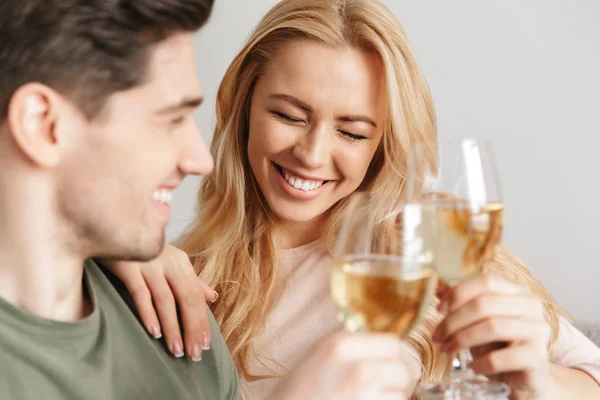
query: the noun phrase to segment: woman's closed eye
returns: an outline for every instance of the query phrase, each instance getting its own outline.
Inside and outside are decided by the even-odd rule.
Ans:
[[[367,138],[365,136],[353,134],[349,132],[340,130],[338,132],[347,139],[351,141],[361,141],[365,139]]]
[[[283,113],[276,111],[271,111],[271,113],[281,120],[291,123],[304,123],[304,121],[300,119],[295,118]]]
[[[292,124],[298,124],[305,123],[305,121],[301,119],[295,118],[281,112],[272,110],[270,111],[273,115],[279,119]],[[366,137],[361,135],[354,134],[343,130],[337,130],[341,135],[348,140],[357,142],[366,139]]]

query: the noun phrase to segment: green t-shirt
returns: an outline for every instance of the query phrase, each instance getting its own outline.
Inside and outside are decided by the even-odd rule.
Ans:
[[[85,281],[94,305],[93,313],[81,321],[73,323],[59,322],[40,318],[30,313],[23,311],[0,299],[0,399],[62,400],[67,399],[93,400],[97,399],[124,400],[148,399],[173,400],[184,399],[207,400],[238,400],[238,379],[233,362],[213,316],[209,314],[211,325],[211,350],[203,352],[201,362],[195,362],[187,357],[178,359],[168,353],[164,341],[154,339],[148,335],[131,308],[132,303],[117,282],[111,282],[98,266],[92,262],[86,262]]]

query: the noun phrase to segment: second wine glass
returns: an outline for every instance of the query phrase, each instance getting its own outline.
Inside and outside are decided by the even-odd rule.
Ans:
[[[490,144],[486,140],[464,139],[450,139],[432,143],[422,143],[414,146],[410,155],[409,170],[406,189],[405,222],[405,238],[407,253],[421,257],[421,261],[434,266],[442,284],[452,287],[476,276],[482,272],[486,263],[492,256],[501,239],[503,228],[503,216],[504,210],[495,160]],[[453,362],[453,370],[446,381],[425,388],[431,392],[442,392],[469,385],[483,389],[486,387],[486,378],[474,375],[468,366],[469,350],[465,349],[458,352]]]

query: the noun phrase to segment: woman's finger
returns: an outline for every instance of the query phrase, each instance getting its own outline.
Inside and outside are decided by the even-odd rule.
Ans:
[[[378,392],[380,393],[376,393],[374,397],[365,397],[365,398],[377,400],[406,400],[407,396],[403,393],[391,392]]]
[[[121,262],[113,264],[113,272],[119,273],[120,278],[128,290],[132,297],[136,306],[140,318],[147,330],[154,338],[158,339],[162,337],[162,332],[161,327],[152,299],[151,293],[147,285],[142,273],[141,265],[136,262]]]
[[[348,366],[344,374],[344,378],[349,387],[359,382],[359,386],[369,390],[373,394],[392,396],[398,396],[406,394],[409,390],[408,385],[412,383],[408,378],[407,369],[405,364],[399,361],[391,361],[367,362],[363,361],[354,363]]]
[[[208,286],[208,285],[198,278],[200,286],[202,291],[203,291],[205,300],[212,303],[216,302],[219,296],[217,292],[213,289]]]
[[[175,297],[179,308],[184,334],[185,349],[187,353],[193,360],[197,361],[201,360],[202,351],[210,349],[210,341],[211,337],[210,326],[208,318],[204,284],[197,276],[184,273],[179,269],[173,268],[175,272],[171,273],[167,271],[166,277]],[[188,268],[184,264],[181,268]]]
[[[408,398],[406,394],[402,392],[398,391],[388,391],[376,389],[368,389],[360,393],[357,393],[353,391],[346,396],[340,398],[340,400],[344,399],[369,400],[407,400]]]
[[[543,347],[533,343],[519,345],[515,345],[505,348],[493,351],[473,360],[470,366],[476,373],[488,376],[504,373],[528,370],[535,370],[548,364],[549,360],[547,351]]]
[[[473,359],[481,357],[493,351],[500,349],[507,348],[510,344],[506,342],[497,342],[493,343],[487,344],[470,348],[470,352]]]
[[[445,342],[448,337],[465,328],[485,319],[499,317],[508,317],[521,318],[534,321],[545,322],[543,305],[538,299],[527,294],[503,295],[492,294],[488,295],[482,295],[472,300],[460,308],[446,316],[436,329],[433,335],[434,340],[440,342]]]
[[[144,278],[152,296],[155,308],[158,313],[165,338],[170,351],[177,357],[182,357],[184,354],[184,349],[180,331],[176,304],[172,290],[161,270],[151,268],[147,268],[143,270],[144,272]]]
[[[443,344],[441,348],[443,352],[450,353],[463,349],[467,349],[497,342],[547,342],[549,335],[549,328],[545,322],[531,321],[518,318],[506,317],[498,317],[480,321],[457,332],[453,335],[449,337],[448,341]]]
[[[445,296],[441,300],[438,309],[445,313],[451,313],[462,307],[476,298],[486,294],[498,294],[513,295],[525,293],[524,289],[518,285],[508,281],[494,273],[486,273],[455,287]]]
[[[183,266],[183,271],[188,278],[197,280],[198,284],[204,295],[205,300],[211,303],[215,303],[219,296],[217,292],[204,282],[197,276],[193,266],[189,258],[185,253],[181,252],[181,255],[178,260],[182,268]]]

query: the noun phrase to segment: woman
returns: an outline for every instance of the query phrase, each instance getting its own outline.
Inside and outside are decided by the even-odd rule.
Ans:
[[[316,339],[340,329],[329,294],[330,252],[349,194],[365,190],[383,198],[396,198],[404,189],[407,153],[411,143],[436,140],[436,124],[430,92],[397,19],[377,0],[282,0],[266,15],[226,72],[217,97],[217,121],[212,146],[216,169],[201,186],[197,219],[179,241],[202,280],[221,295],[211,306],[236,362],[248,399],[264,398]],[[434,332],[443,315],[431,309],[421,327],[408,338],[414,357],[414,382],[440,379],[447,372],[449,360],[438,349],[450,353],[460,348],[477,348],[473,367],[477,372],[501,376],[511,385],[515,398],[549,398],[549,389],[567,398],[600,397],[600,352],[565,320],[545,289],[506,247],[502,246],[483,276],[456,288],[441,299],[439,309],[447,316]],[[168,276],[185,276],[186,264],[173,248],[167,248],[160,259],[139,269],[111,266],[135,294],[166,288],[168,280],[180,303],[187,297],[176,294],[188,283],[174,284]],[[156,301],[162,319],[173,328],[173,301]],[[148,297],[137,296],[141,310],[152,307]],[[155,325],[151,316],[145,319],[149,326]]]

